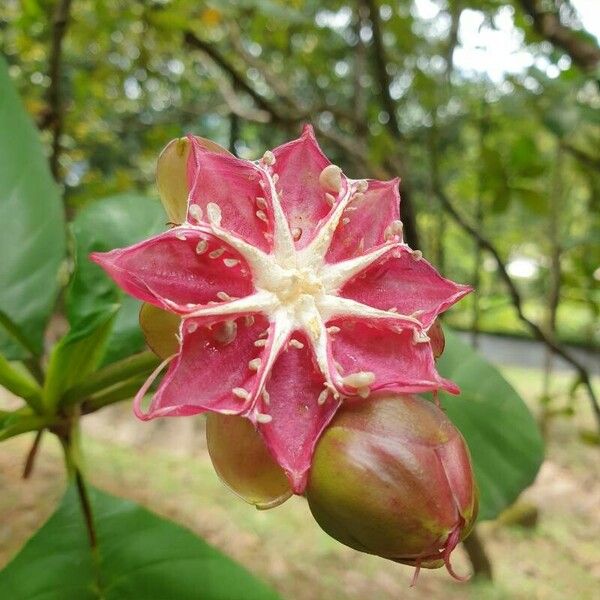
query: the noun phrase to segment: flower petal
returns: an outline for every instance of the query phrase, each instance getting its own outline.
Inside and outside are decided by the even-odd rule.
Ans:
[[[428,342],[415,341],[413,330],[393,331],[383,327],[378,327],[376,323],[367,323],[356,320],[339,320],[327,324],[340,329],[330,337],[330,349],[333,359],[341,371],[342,376],[351,380],[349,374],[368,373],[374,374],[374,381],[367,386],[371,391],[386,390],[402,393],[416,393],[443,389],[451,393],[459,393],[456,385],[440,377],[436,370],[431,347]]]
[[[293,336],[300,343],[283,351],[274,365],[270,379],[266,384],[268,403],[263,398],[259,399],[259,414],[268,415],[272,420],[263,424],[258,417],[258,427],[269,449],[279,464],[286,472],[294,493],[301,494],[304,489],[315,446],[322,432],[332,418],[340,403],[330,393],[324,401],[319,399],[324,390],[323,379],[311,355],[309,343],[298,334]]]
[[[210,202],[219,206],[221,213],[221,226],[262,250],[269,251],[270,243],[267,238],[271,232],[270,217],[270,191],[266,176],[259,168],[250,161],[240,159],[230,155],[219,154],[208,150],[190,135],[191,151],[188,163],[188,180],[191,188],[188,212],[188,222],[193,223],[206,219],[208,210],[207,206]],[[193,209],[194,204],[201,210]]]
[[[90,258],[102,267],[125,292],[141,300],[172,311],[186,313],[192,309],[186,305],[197,305],[219,300],[218,293],[223,292],[232,297],[243,297],[252,293],[254,289],[248,265],[236,251],[209,233],[184,227],[179,227],[124,249],[118,249],[105,253],[93,253]],[[227,268],[226,264],[234,265]]]
[[[444,278],[426,261],[421,258],[419,253],[414,253],[408,249],[400,249],[383,256],[364,271],[353,278],[341,288],[339,295],[382,310],[396,309],[400,314],[416,316],[425,328],[429,327],[438,315],[471,291],[471,287],[458,284]]]
[[[357,199],[352,201],[336,231],[326,257],[329,262],[336,262],[348,259],[364,253],[381,244],[385,241],[386,229],[395,221],[399,220],[399,211],[400,197],[398,188],[399,178],[389,181],[369,180],[367,191]]]
[[[260,509],[273,508],[281,504],[291,496],[292,492],[284,472],[268,451],[260,434],[249,420],[241,417],[209,413],[206,422],[206,435],[208,451],[214,468],[222,482],[244,500]]]
[[[318,222],[328,214],[331,207],[326,201],[325,192],[319,182],[319,176],[325,167],[331,164],[318,145],[311,125],[306,125],[300,138],[286,143],[272,150],[276,160],[272,171],[279,177],[277,188],[281,190],[281,203],[298,248],[304,248],[314,235]]]
[[[249,362],[257,357],[258,350],[254,343],[267,326],[269,322],[260,314],[228,321],[210,322],[205,319],[187,318],[182,325],[183,339],[180,352],[171,364],[154,397],[147,413],[138,412],[138,416],[145,420],[161,416],[185,416],[210,411],[220,412],[224,414],[240,414],[248,410],[250,403],[250,395],[257,382],[257,373],[249,368]]]

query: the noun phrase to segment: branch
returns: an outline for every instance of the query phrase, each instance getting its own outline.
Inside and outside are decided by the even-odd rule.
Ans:
[[[570,29],[561,22],[559,13],[555,10],[547,10],[548,3],[537,0],[520,0],[521,5],[526,13],[532,18],[535,30],[543,37],[566,52],[577,65],[585,72],[593,73],[600,64],[600,48],[590,39],[585,39],[575,30]]]
[[[61,90],[62,56],[62,46],[68,23],[71,0],[58,0],[53,17],[52,38],[49,61],[49,73],[50,83],[47,96],[49,109],[44,125],[51,128],[52,134],[52,149],[50,159],[50,167],[55,180],[59,180],[58,168],[61,149],[60,140],[64,126],[63,101]]]
[[[242,90],[252,98],[258,107],[270,115],[271,121],[284,127],[288,130],[312,115],[316,115],[319,111],[318,107],[306,110],[296,104],[293,111],[288,108],[283,112],[270,100],[259,94],[233,64],[229,61],[212,45],[199,38],[189,30],[184,37],[186,44],[203,52],[213,60],[232,80],[231,92],[236,94],[236,90]],[[354,136],[347,136],[333,129],[325,128],[315,122],[315,126],[322,137],[330,141],[357,163],[364,166],[367,161],[367,149],[361,141]],[[390,172],[377,167],[376,176],[383,178],[390,178]],[[255,114],[247,114],[243,115],[247,120],[264,123],[263,119],[258,119]],[[264,76],[265,66],[255,61],[255,67]],[[270,73],[269,80],[275,78],[274,74]],[[344,114],[344,118],[352,118],[348,115]],[[219,89],[222,95],[225,90]],[[230,100],[224,99],[229,105]],[[293,101],[290,96],[287,101]],[[333,112],[328,107],[328,111]]]
[[[476,240],[479,245],[493,256],[497,265],[499,273],[508,290],[513,304],[521,321],[525,324],[536,339],[543,343],[554,353],[561,357],[575,369],[581,382],[586,388],[599,429],[600,429],[600,406],[593,387],[589,373],[585,367],[556,341],[549,336],[538,324],[531,320],[524,314],[523,303],[521,295],[509,274],[499,252],[492,242],[482,235],[480,231],[464,219],[454,206],[444,190],[440,180],[436,149],[432,144],[431,161],[432,189],[446,211],[460,227]]]
[[[382,105],[389,117],[387,128],[393,138],[400,143],[405,142],[404,136],[397,118],[396,110],[397,106],[390,92],[390,80],[387,68],[388,63],[384,46],[382,30],[377,1],[373,0],[358,0],[363,9],[368,12],[372,27],[375,70],[379,85]],[[420,247],[416,221],[416,216],[412,200],[413,196],[411,187],[408,181],[404,179],[401,186],[401,214],[404,225],[405,238],[408,244],[414,248]],[[399,151],[396,159],[392,164],[396,163],[399,167],[399,171],[404,177],[408,172],[405,163],[405,158]]]
[[[567,142],[561,142],[562,148],[569,152],[573,156],[583,164],[596,171],[600,171],[600,158],[596,158],[585,151]]]
[[[185,43],[196,49],[200,50],[208,56],[223,70],[230,76],[235,88],[243,91],[251,97],[259,108],[271,114],[274,120],[281,123],[289,122],[296,120],[287,118],[267,99],[256,91],[246,80],[244,76],[220,53],[214,45],[203,40],[190,31],[186,31],[184,35]]]

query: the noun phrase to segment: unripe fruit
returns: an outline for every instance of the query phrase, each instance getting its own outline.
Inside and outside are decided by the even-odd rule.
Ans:
[[[451,574],[456,577],[450,566],[450,553],[469,532],[477,515],[478,498],[468,450],[463,437],[442,411],[433,403],[416,396],[400,395],[386,395],[379,398],[373,397],[367,402],[347,403],[337,414],[317,445],[306,494],[313,516],[327,533],[344,544],[357,550],[418,567],[437,568],[445,564]]]

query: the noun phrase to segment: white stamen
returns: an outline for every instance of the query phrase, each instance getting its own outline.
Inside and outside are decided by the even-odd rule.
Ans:
[[[366,386],[357,389],[357,392],[360,397],[364,399],[368,398],[370,394],[370,388]]]
[[[256,203],[259,208],[262,209],[266,209],[267,207],[267,203],[264,197],[257,197],[256,199]]]
[[[340,332],[341,330],[339,327],[335,326],[330,326],[328,327],[327,328],[327,332],[331,334],[335,334]]]
[[[247,327],[251,327],[255,322],[255,317],[252,315],[247,315],[245,318],[245,324]]]
[[[368,182],[365,180],[360,180],[356,182],[356,190],[361,193],[363,193],[367,191],[368,187]]]
[[[179,240],[184,241],[187,239],[185,235],[181,233],[176,233],[175,237]]]
[[[273,418],[272,416],[264,413],[261,413],[257,412],[256,414],[256,418],[257,422],[262,424],[266,424],[271,422]]]
[[[421,330],[415,330],[417,329],[413,330],[413,342],[414,344],[425,343],[430,341],[430,339],[426,332]]]
[[[275,184],[279,181],[279,175],[276,173],[272,175],[272,179],[274,185]]]
[[[268,150],[263,154],[262,161],[265,165],[271,166],[276,163],[276,159],[272,151]]]
[[[225,251],[225,249],[223,248],[219,248],[210,252],[209,255],[210,258],[213,259],[219,258]]]
[[[198,324],[195,322],[191,322],[187,324],[187,329],[188,333],[194,333],[198,328]]]
[[[324,168],[319,175],[319,184],[325,191],[339,193],[342,185],[341,170],[338,166],[331,164]]]
[[[269,405],[270,403],[270,396],[269,392],[265,389],[263,389],[261,393],[261,395],[265,403],[265,404]]]
[[[211,224],[216,226],[220,226],[222,217],[221,209],[216,203],[212,203],[212,202],[207,204],[206,208],[208,219]]]
[[[331,206],[335,205],[336,199],[332,194],[328,193],[326,193],[325,196],[327,203]]]
[[[208,248],[208,244],[207,240],[203,240],[205,239],[199,241],[197,245],[195,250],[198,255],[204,254]]]
[[[326,389],[323,389],[320,394],[317,401],[319,405],[323,405],[326,401],[330,392]]]
[[[397,313],[398,312],[398,308],[394,306],[394,307],[389,308],[388,311],[389,312]]]
[[[347,217],[344,217],[342,220],[342,224],[345,225],[347,225],[350,221],[351,220]]]
[[[229,258],[225,258],[224,261],[223,261],[226,267],[234,267],[239,264],[240,261],[237,259]]]
[[[232,394],[237,397],[244,400],[249,400],[250,396],[249,392],[245,389],[240,387],[236,387],[232,389]]]
[[[202,219],[203,215],[203,211],[201,207],[197,204],[191,204],[189,208],[189,212],[192,217],[197,221],[200,222]]]
[[[423,257],[423,255],[421,251],[419,250],[413,250],[411,254],[412,258],[416,261],[418,261],[422,259]]]
[[[268,222],[268,220],[267,216],[265,212],[261,210],[257,210],[255,214],[257,215],[255,216],[264,222]]]
[[[259,334],[259,338],[266,338],[268,336],[269,332],[269,328],[268,328],[264,330],[264,331]]]
[[[219,291],[216,295],[218,299],[219,299],[223,301],[231,301],[232,299],[232,297],[230,295],[223,291]]]
[[[237,333],[237,325],[235,321],[231,320],[223,323],[214,331],[213,336],[216,341],[224,345],[231,343],[236,337]]]
[[[371,385],[375,380],[375,375],[373,372],[365,371],[360,371],[358,372],[352,373],[344,377],[342,380],[344,384],[356,388],[360,388]]]
[[[291,231],[294,241],[298,241],[300,238],[302,234],[302,229],[298,227],[294,227]]]
[[[251,360],[250,360],[248,364],[249,369],[254,371],[258,371],[260,367],[262,362],[260,358],[256,358]]]
[[[266,346],[267,342],[267,340],[263,339],[259,339],[254,342],[254,346],[258,347],[262,347]]]
[[[289,346],[293,347],[297,349],[300,349],[304,348],[304,344],[298,340],[296,339],[290,339],[289,344]]]

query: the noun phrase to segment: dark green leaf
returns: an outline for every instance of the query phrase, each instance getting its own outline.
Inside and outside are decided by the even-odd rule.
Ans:
[[[480,519],[492,519],[513,502],[525,487],[532,483],[543,460],[543,442],[534,419],[521,398],[495,367],[478,355],[470,346],[459,339],[456,334],[446,331],[446,348],[437,365],[443,376],[455,381],[461,387],[461,394],[456,397],[444,395],[442,399],[443,408],[465,437],[469,446],[480,491]]]
[[[77,216],[73,224],[73,230],[76,240],[76,269],[68,292],[67,307],[69,321],[74,328],[84,316],[101,311],[110,311],[115,302],[121,305],[109,343],[105,362],[111,362],[127,356],[144,348],[144,340],[138,324],[139,302],[123,294],[101,268],[89,260],[89,253],[95,251],[107,251],[132,244],[164,230],[167,218],[159,202],[145,197],[126,195],[121,195],[100,200],[85,207]]]
[[[59,286],[57,274],[65,253],[64,215],[59,191],[52,178],[36,130],[24,110],[10,80],[4,59],[0,56],[0,219],[3,228],[0,237],[0,253],[2,264],[0,271],[0,308],[19,329],[28,346],[41,354],[43,332],[55,301]],[[9,358],[22,358],[26,353],[0,326],[0,350]]]
[[[20,553],[0,574],[0,588],[4,597],[16,600],[275,600],[278,596],[241,567],[186,529],[151,513],[138,505],[91,488],[90,493],[98,539],[97,562],[92,559],[75,489],[71,487],[67,492],[58,510],[24,547]]]

